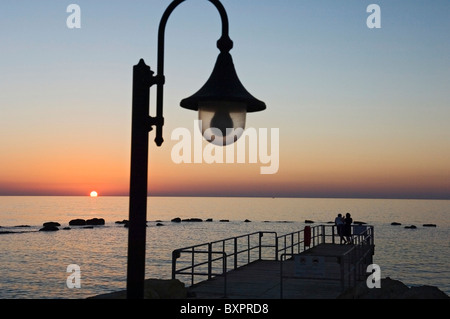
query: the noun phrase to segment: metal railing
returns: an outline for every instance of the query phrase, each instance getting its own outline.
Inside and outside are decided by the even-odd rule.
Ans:
[[[374,253],[374,230],[373,226],[353,225],[352,240],[354,245],[351,249],[341,256],[339,260],[341,271],[341,285],[342,291],[349,287],[354,286],[356,282],[362,279],[365,279],[367,275],[366,270],[367,270],[367,266],[373,262],[372,257]]]
[[[314,275],[304,276],[294,275],[289,278],[306,279],[339,280],[341,284],[341,290],[343,291],[347,288],[356,285],[357,281],[366,278],[366,267],[372,263],[372,258],[374,251],[374,230],[373,226],[359,225],[352,225],[352,233],[351,237],[353,246],[343,254],[326,254],[327,257],[335,258],[339,266],[339,278],[318,276],[316,278]],[[338,237],[335,225],[321,225],[311,229],[311,248],[320,244],[330,243],[337,244],[336,239]],[[292,250],[289,253],[285,248],[280,256],[280,298],[283,298],[283,285],[284,271],[283,266],[288,257],[293,258],[301,252],[294,253],[291,246],[286,246]],[[308,258],[323,257],[320,255],[308,254]],[[290,236],[291,234],[285,235]]]
[[[198,250],[192,251],[186,250],[180,249],[182,250],[175,250],[172,254],[173,261],[172,264],[172,278],[175,279],[175,274],[183,275],[187,275],[191,276],[191,285],[195,284],[194,283],[194,275],[201,276],[208,276],[208,280],[213,277],[224,277],[224,297],[228,296],[227,295],[227,256],[225,252],[215,251],[204,251]],[[208,271],[204,272],[201,270],[195,273],[193,272],[194,268],[191,266],[189,266],[176,270],[176,263],[173,262],[180,258],[183,253],[191,254],[192,258],[192,262],[194,266],[200,268],[205,265],[207,265]],[[207,254],[208,258],[207,262],[199,262],[195,265],[195,254]],[[216,273],[213,271],[212,264],[217,261],[222,261],[222,268],[221,272]],[[213,255],[220,255],[220,257],[213,258]]]
[[[172,254],[172,279],[176,279],[177,275],[187,277],[191,286],[204,280],[219,277],[224,277],[224,296],[226,296],[227,279],[226,274],[228,270],[235,270],[256,261],[263,260],[283,261],[288,256],[292,257],[308,249],[323,243],[336,243],[337,234],[335,225],[317,225],[310,228],[311,239],[305,237],[305,229],[279,236],[274,232],[261,231],[202,244],[187,247],[174,250]],[[373,246],[374,240],[373,226],[368,226],[353,225],[353,239],[355,246],[344,255],[336,256],[341,266],[341,281],[344,288],[346,282],[350,283],[362,274],[363,259],[368,256],[368,252],[361,253],[358,247],[368,244]]]
[[[237,269],[258,260],[277,260],[278,251],[277,242],[277,233],[263,231],[229,238],[174,250],[172,254],[172,278],[175,279],[177,275],[189,276],[190,285],[193,285],[207,278],[208,280],[218,276],[223,276],[226,285],[226,274],[227,269]],[[183,259],[181,255],[187,255],[191,257],[187,259]],[[218,262],[221,262],[221,267],[216,266]],[[269,234],[271,240],[266,239]],[[178,264],[185,265],[178,268]],[[221,255],[217,257],[212,257],[215,255]]]
[[[315,227],[307,226],[304,227],[311,227],[311,237],[309,246],[306,244],[305,235],[305,229],[283,235],[278,237],[278,255],[276,260],[279,260],[282,254],[289,254],[291,255],[298,254],[304,251],[321,243],[325,242],[324,237],[324,229],[325,225],[313,226]],[[331,227],[330,225],[325,227]]]

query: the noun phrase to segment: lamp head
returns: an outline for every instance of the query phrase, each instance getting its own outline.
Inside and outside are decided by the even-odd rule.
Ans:
[[[196,93],[190,97],[183,99],[180,104],[182,108],[199,111],[199,118],[202,124],[202,134],[208,141],[217,145],[228,145],[234,143],[242,134],[245,128],[246,116],[246,112],[255,112],[267,109],[265,103],[255,98],[244,88],[237,75],[231,56],[228,52],[221,52],[218,57],[216,64],[212,73],[205,85]]]

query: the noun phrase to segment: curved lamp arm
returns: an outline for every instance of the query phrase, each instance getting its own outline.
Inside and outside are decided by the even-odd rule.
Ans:
[[[155,125],[157,129],[155,141],[158,147],[163,144],[162,129],[164,124],[163,111],[164,61],[164,35],[167,22],[174,9],[185,0],[174,0],[165,11],[160,23],[158,39],[158,73],[155,77],[153,72],[142,59],[133,69],[132,141],[131,152],[130,192],[129,215],[127,285],[127,299],[143,299],[144,295],[145,263],[146,239],[148,183],[148,163],[149,133]],[[223,6],[219,0],[209,0],[218,10],[222,20],[222,35],[217,44],[222,54],[227,55],[233,47],[233,43],[228,35],[229,28],[227,15]],[[157,84],[157,113],[156,117],[149,116],[150,105],[149,107],[150,87]],[[246,92],[238,80],[233,67],[229,74],[235,77],[233,86],[240,88],[239,93]],[[231,57],[222,57],[228,64],[232,64]]]
[[[164,58],[165,36],[165,31],[168,20],[173,11],[183,2],[187,0],[174,0],[168,7],[161,18],[158,36],[158,50],[157,81],[157,114],[154,123],[157,129],[155,141],[157,146],[161,146],[164,141],[162,132],[162,128],[164,123],[163,112],[163,97],[165,80],[164,73]],[[223,5],[219,0],[207,0],[210,2],[216,7],[219,12],[222,22],[222,35],[217,44],[218,49],[222,52],[229,52],[233,47],[233,43],[229,36],[229,23],[227,14]]]

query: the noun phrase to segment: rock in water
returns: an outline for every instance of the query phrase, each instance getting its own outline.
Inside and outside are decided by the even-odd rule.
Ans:
[[[38,231],[48,232],[59,231],[59,228],[53,225],[49,225],[51,226],[45,226]]]
[[[71,220],[69,223],[70,226],[84,226],[86,225],[86,221],[83,219],[73,219],[75,220]]]
[[[60,223],[56,222],[47,222],[42,225],[45,227],[49,227],[54,226],[58,227],[61,226]]]
[[[187,296],[187,291],[185,287],[185,284],[178,280],[167,280],[153,279],[149,279],[145,281],[145,298],[148,299],[152,298],[152,295],[147,295],[147,291],[151,291],[151,290],[155,291],[158,297],[160,297],[156,299],[185,299]]]
[[[365,281],[358,283],[355,287],[348,289],[337,298],[339,299],[450,299],[450,297],[436,287],[427,286],[423,286],[410,288],[398,280],[393,280],[388,277],[381,280],[381,288],[369,289]]]
[[[105,225],[105,220],[102,218],[92,218],[94,219],[90,219],[86,221],[86,225],[97,226],[101,225]]]
[[[186,299],[188,295],[187,290],[184,283],[183,283],[177,279],[166,280],[158,279],[146,279],[144,285],[144,299]],[[126,299],[126,291],[119,291],[117,292],[111,293],[90,297],[88,299]]]
[[[438,288],[434,286],[433,286],[423,285],[425,286],[411,287],[403,296],[404,299],[450,299],[450,297]]]
[[[203,220],[199,218],[190,218],[188,219],[184,219],[181,221],[186,222],[203,222]]]

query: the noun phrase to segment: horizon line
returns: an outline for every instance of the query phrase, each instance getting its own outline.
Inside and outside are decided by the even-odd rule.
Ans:
[[[276,196],[264,195],[220,195],[216,194],[212,195],[202,194],[191,195],[185,194],[176,194],[172,195],[166,194],[148,194],[148,197],[168,197],[195,198],[267,198],[278,199],[276,198],[285,199],[366,199],[389,200],[450,200],[450,197],[410,197],[406,196],[402,197],[398,196],[399,197],[367,196],[357,196],[353,197],[349,196],[308,196],[280,195]],[[90,197],[89,194],[83,195],[71,194],[0,194],[0,197]],[[112,194],[102,195],[100,192],[97,198],[106,197],[129,197],[129,194]]]

